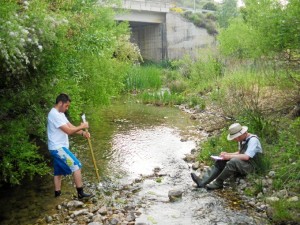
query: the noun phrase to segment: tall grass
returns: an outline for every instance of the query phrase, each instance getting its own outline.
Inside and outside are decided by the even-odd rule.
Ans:
[[[125,78],[125,90],[128,92],[137,91],[141,91],[149,89],[157,90],[162,87],[161,69],[160,69],[155,66],[151,65],[152,66],[135,66],[130,69]]]

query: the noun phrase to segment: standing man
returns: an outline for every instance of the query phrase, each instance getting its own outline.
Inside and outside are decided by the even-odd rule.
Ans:
[[[80,162],[72,153],[69,149],[69,140],[68,136],[76,133],[85,137],[86,138],[90,138],[90,133],[82,130],[89,127],[88,122],[82,123],[76,127],[69,122],[64,113],[68,110],[71,100],[68,95],[63,93],[57,96],[55,105],[51,110],[48,115],[47,127],[48,143],[48,148],[52,157],[54,161],[54,175],[55,197],[61,196],[61,188],[62,176],[73,174],[74,180],[78,194],[78,199],[89,198],[93,196],[90,194],[84,193],[81,172],[81,168],[82,166]]]
[[[238,142],[238,151],[233,153],[221,152],[220,154],[221,160],[216,160],[215,164],[211,168],[201,179],[191,172],[191,176],[193,180],[197,185],[197,187],[201,188],[205,187],[210,190],[219,189],[223,188],[223,184],[225,180],[233,175],[246,175],[253,172],[259,167],[261,158],[262,150],[261,144],[257,136],[247,132],[248,127],[242,126],[238,123],[233,123],[229,128],[229,133],[227,137],[228,140],[233,140]],[[216,180],[212,183],[209,183],[214,180]]]

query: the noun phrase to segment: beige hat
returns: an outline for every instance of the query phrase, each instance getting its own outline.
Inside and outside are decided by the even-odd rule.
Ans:
[[[228,136],[227,137],[228,140],[232,140],[238,137],[247,132],[248,128],[247,126],[242,126],[238,123],[235,123],[231,125],[228,130],[229,132]]]

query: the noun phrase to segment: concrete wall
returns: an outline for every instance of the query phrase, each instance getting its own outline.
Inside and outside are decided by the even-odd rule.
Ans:
[[[214,37],[210,36],[205,29],[199,28],[178,14],[170,12],[169,13],[131,10],[122,14],[116,15],[116,20],[121,21],[129,21],[132,31],[131,41],[135,43],[139,46],[143,58],[147,60],[155,61],[179,59],[187,54],[192,57],[197,55],[199,49],[215,44]]]
[[[115,17],[115,20],[122,21],[138,22],[143,23],[143,22],[148,23],[164,23],[166,19],[166,15],[165,13],[149,11],[145,11],[129,10],[131,11],[126,11],[121,14],[117,14]]]
[[[122,3],[122,7],[123,9],[140,10],[150,11],[163,12],[169,12],[169,10],[172,6],[174,4],[169,3],[169,1],[154,1],[136,0],[123,0]]]
[[[141,53],[141,54],[145,60],[158,61],[160,61],[166,58],[166,54],[165,25],[164,23],[160,24],[145,24],[138,26],[137,25],[133,26],[132,27],[132,32],[131,41],[135,43],[139,46]]]
[[[186,54],[192,55],[192,57],[196,55],[199,49],[209,46],[214,44],[214,38],[207,33],[206,29],[199,28],[179,15],[174,13],[167,13],[166,18],[167,45],[168,50],[168,59],[178,59],[182,58]]]

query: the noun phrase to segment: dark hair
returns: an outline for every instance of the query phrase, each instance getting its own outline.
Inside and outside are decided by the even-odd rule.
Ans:
[[[57,96],[56,100],[56,104],[58,104],[61,100],[63,104],[64,103],[71,102],[71,100],[69,96],[67,94],[61,93],[61,94]]]

